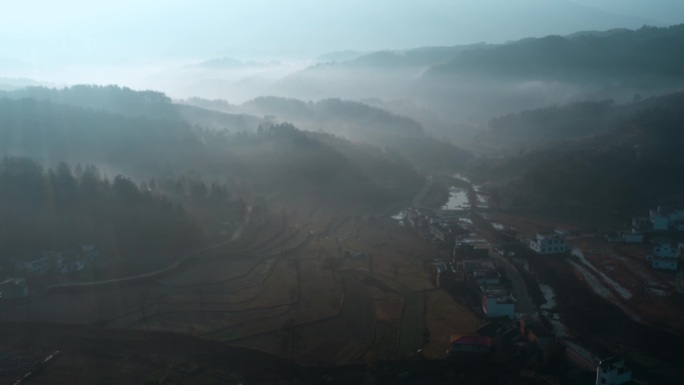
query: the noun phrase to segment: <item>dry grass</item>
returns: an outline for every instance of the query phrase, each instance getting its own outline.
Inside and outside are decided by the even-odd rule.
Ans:
[[[472,313],[452,310],[460,308],[453,299],[427,294],[428,315],[424,318],[424,299],[421,290],[433,288],[424,261],[435,257],[438,251],[433,244],[388,218],[363,219],[359,216],[346,218],[301,207],[296,214],[289,214],[285,233],[277,233],[275,224],[262,233],[250,233],[251,256],[244,253],[208,259],[150,283],[118,287],[99,288],[72,294],[50,294],[2,315],[3,319],[42,321],[106,325],[111,327],[170,331],[192,334],[251,347],[282,355],[293,355],[296,360],[310,364],[336,364],[358,362],[370,351],[383,358],[396,358],[399,353],[411,353],[422,343],[425,320],[432,334],[446,341],[453,331],[448,324],[471,323]],[[364,252],[368,257],[356,259],[345,257],[346,252]],[[293,252],[279,256],[280,249],[300,246]],[[312,234],[325,232],[320,238],[314,237],[305,245],[301,242]],[[440,318],[439,312],[448,312],[450,321]],[[380,282],[379,286],[369,283],[368,276]]]
[[[444,357],[445,352],[449,345],[450,336],[454,334],[465,334],[470,333],[479,327],[480,321],[478,317],[474,314],[465,306],[455,301],[453,297],[447,292],[443,290],[435,290],[427,292],[426,322],[426,326],[430,333],[430,340],[423,350],[426,357],[438,359]]]

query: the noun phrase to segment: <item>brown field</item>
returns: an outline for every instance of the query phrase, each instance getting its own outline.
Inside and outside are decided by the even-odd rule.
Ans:
[[[245,237],[233,245],[171,273],[138,282],[32,294],[30,301],[16,304],[3,310],[0,319],[6,321],[34,321],[92,325],[99,327],[183,333],[269,352],[310,365],[350,364],[369,360],[398,358],[412,355],[431,336],[427,349],[428,357],[439,357],[451,334],[463,332],[473,324],[474,316],[459,305],[445,292],[435,290],[427,265],[439,254],[434,245],[389,218],[350,211],[348,216],[301,207],[295,211],[272,216],[272,222],[245,232]]]
[[[615,300],[620,302],[636,320],[679,332],[684,332],[684,311],[677,303],[672,301],[675,291],[674,282],[676,278],[676,272],[657,271],[652,269],[649,262],[645,260],[646,254],[650,253],[651,247],[644,245],[628,245],[616,243],[611,243],[599,238],[589,238],[574,241],[572,245],[582,250],[585,257],[601,274],[593,272],[596,280],[610,292]]]
[[[458,334],[467,334],[471,333],[480,326],[481,320],[466,306],[455,301],[451,295],[445,291],[441,290],[435,290],[427,292],[427,301],[426,324],[427,328],[430,332],[430,340],[423,349],[426,357],[436,359],[443,358],[448,347],[451,335]]]

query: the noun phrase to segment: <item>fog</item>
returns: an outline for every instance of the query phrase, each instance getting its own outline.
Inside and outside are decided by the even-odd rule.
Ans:
[[[36,0],[12,4],[0,17],[0,37],[3,49],[0,55],[1,86],[9,90],[23,83],[62,87],[77,84],[115,84],[141,90],[158,90],[177,100],[190,98],[221,99],[238,106],[260,96],[276,96],[316,102],[324,99],[375,100],[374,105],[414,118],[433,134],[452,136],[454,125],[484,126],[493,117],[526,109],[565,104],[574,101],[611,99],[621,102],[631,101],[635,94],[646,96],[679,89],[667,71],[642,76],[613,75],[608,67],[597,70],[589,66],[564,68],[562,61],[552,62],[563,42],[544,38],[549,35],[576,36],[578,32],[671,25],[684,6],[674,1],[608,1],[595,4],[584,0],[442,1],[332,1],[323,3],[300,0],[286,2],[261,0],[255,1],[121,1],[98,4],[75,0],[56,3]],[[567,55],[582,53],[584,61],[608,50],[598,46],[582,52],[582,41],[575,40]],[[513,52],[515,45],[524,45],[533,55]],[[621,63],[625,60],[611,57],[604,60]],[[508,69],[495,64],[512,61]]]
[[[634,372],[635,383],[682,383],[683,304],[684,176],[684,2],[672,0],[290,0],[185,0],[51,1],[25,0],[3,5],[0,20],[0,383],[98,384],[106,377],[108,383],[381,384],[432,384],[591,383],[618,367],[623,380]],[[447,203],[458,194],[458,208]]]
[[[570,33],[587,29],[632,28],[646,24],[658,26],[673,22],[672,1],[630,1],[621,9],[616,1],[596,9],[587,2],[532,0],[496,1],[407,1],[399,3],[390,1],[332,1],[323,3],[298,0],[285,2],[260,0],[256,1],[140,1],[92,2],[76,0],[56,2],[34,0],[7,4],[0,18],[0,37],[2,44],[0,67],[8,76],[25,77],[57,83],[108,83],[114,81],[144,88],[146,77],[155,77],[159,71],[214,58],[230,57],[242,60],[297,62],[311,61],[327,52],[347,50],[370,51],[485,42],[495,43],[527,37]],[[271,80],[270,73],[264,80]]]

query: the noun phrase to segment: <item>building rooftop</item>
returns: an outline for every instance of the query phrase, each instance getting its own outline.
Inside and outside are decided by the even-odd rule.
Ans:
[[[609,357],[611,358],[604,359],[600,361],[598,366],[601,368],[605,368],[609,369],[616,368],[624,368],[625,364],[624,360],[618,357]]]
[[[495,299],[499,303],[514,303],[515,299],[512,295],[508,293],[504,287],[500,285],[490,285],[486,286],[482,286],[480,287],[483,294],[485,297]]]

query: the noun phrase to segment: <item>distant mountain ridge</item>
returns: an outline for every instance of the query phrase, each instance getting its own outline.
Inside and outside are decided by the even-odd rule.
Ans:
[[[684,23],[667,27],[642,27],[634,30],[622,29],[577,32],[565,36],[553,35],[537,38],[527,38],[500,44],[479,44],[445,47],[425,47],[402,51],[377,51],[348,61],[318,64],[288,76],[274,86],[278,94],[290,95],[302,99],[321,99],[335,97],[346,99],[376,98],[385,100],[410,99],[438,111],[449,121],[470,124],[481,124],[496,116],[534,108],[564,104],[570,101],[615,99],[618,103],[628,101],[637,93],[646,96],[675,92],[684,88]]]
[[[241,105],[245,110],[267,114],[272,114],[281,119],[298,122],[305,122],[325,128],[332,128],[336,123],[349,126],[354,123],[359,131],[355,135],[351,130],[347,133],[353,136],[364,136],[371,135],[375,132],[382,132],[388,135],[422,136],[424,132],[420,124],[411,119],[393,114],[385,110],[357,102],[338,99],[326,99],[316,102],[304,102],[296,99],[275,97],[260,97]]]
[[[244,61],[228,57],[224,57],[220,58],[216,58],[208,60],[189,66],[190,67],[196,67],[216,69],[233,69],[255,67],[262,67],[276,65],[281,65],[282,63],[278,61],[262,62],[248,61]]]
[[[32,86],[5,91],[0,91],[0,98],[20,99],[27,98],[97,110],[102,110],[130,117],[144,117],[153,119],[172,120],[178,120],[212,129],[226,129],[236,131],[254,131],[263,122],[259,118],[245,114],[211,111],[207,108],[175,103],[164,93],[150,90],[138,91],[125,87],[114,86],[76,85],[70,87],[60,88],[36,87]]]
[[[507,44],[488,46],[483,49],[466,51],[448,63],[434,67],[427,72],[426,76],[444,75],[466,73],[533,78],[551,78],[559,80],[580,80],[588,75],[613,77],[617,78],[627,76],[651,76],[680,77],[684,76],[684,51],[676,48],[684,46],[684,23],[666,28],[644,27],[637,30],[620,29],[601,32],[581,32],[566,36],[549,36],[541,38],[530,38]]]

